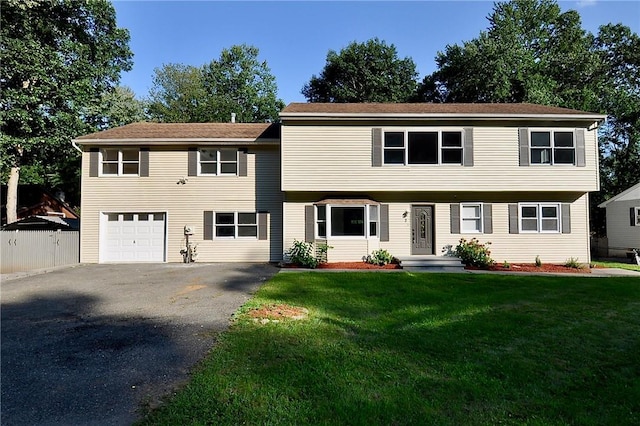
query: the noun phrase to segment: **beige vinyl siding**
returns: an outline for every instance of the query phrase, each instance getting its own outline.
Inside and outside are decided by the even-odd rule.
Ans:
[[[635,200],[620,200],[614,201],[607,205],[606,208],[607,233],[609,249],[609,255],[619,257],[626,257],[629,248],[640,248],[640,226],[630,226],[630,208],[635,207],[640,207],[640,199]]]
[[[484,191],[488,190],[555,191],[593,191],[598,189],[597,166],[596,131],[585,131],[586,167],[558,165],[551,166],[545,165],[519,166],[518,127],[474,127],[474,166],[468,167],[457,165],[384,165],[380,167],[372,167],[372,126],[284,126],[282,128],[282,187],[284,191],[418,191]],[[388,127],[384,130],[419,128],[414,126],[402,127]]]
[[[151,147],[149,154],[149,177],[89,177],[89,152],[84,152],[82,166],[83,178],[82,183],[81,262],[94,263],[99,261],[100,227],[100,216],[102,212],[167,212],[167,262],[182,262],[180,251],[185,245],[183,229],[186,224],[194,227],[194,236],[190,239],[198,245],[198,262],[267,261],[280,261],[282,250],[282,196],[280,190],[280,155],[277,147],[252,147],[247,157],[248,176],[187,176],[188,152],[185,147]],[[269,211],[268,240],[246,239],[225,239],[203,240],[203,211],[232,212],[250,212]],[[184,184],[178,183],[182,179],[186,179]]]
[[[327,242],[334,248],[329,250],[328,257],[329,261],[358,261],[377,248],[385,249],[397,257],[411,256],[411,205],[434,205],[435,230],[434,235],[434,250],[436,255],[442,255],[448,246],[455,247],[461,238],[469,239],[476,237],[482,242],[491,241],[492,257],[497,261],[533,263],[538,254],[543,262],[554,263],[563,263],[572,256],[584,264],[590,262],[588,239],[587,206],[588,198],[586,194],[573,201],[568,199],[563,202],[571,203],[571,234],[509,234],[508,205],[519,200],[492,202],[493,222],[493,234],[450,234],[450,202],[439,201],[434,203],[422,200],[411,202],[382,202],[389,205],[389,242],[382,242],[376,239],[331,239]],[[285,249],[291,246],[295,239],[304,240],[304,206],[313,202],[287,202],[284,207],[285,217]],[[538,202],[559,202],[557,197],[551,200],[541,199]]]

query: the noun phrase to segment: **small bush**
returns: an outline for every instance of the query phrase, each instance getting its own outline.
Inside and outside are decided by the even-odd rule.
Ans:
[[[313,251],[313,244],[295,240],[292,246],[286,253],[289,258],[290,262],[295,265],[313,269],[317,267],[319,262],[316,257],[312,255]]]
[[[326,243],[317,243],[316,248],[316,260],[320,263],[326,263],[328,260],[327,254],[329,249],[334,248]]]
[[[396,258],[387,251],[383,249],[374,250],[371,255],[367,255],[366,261],[367,263],[381,266],[396,262]]]
[[[455,249],[455,253],[462,261],[466,265],[478,267],[482,268],[486,268],[495,263],[493,259],[490,256],[490,252],[489,248],[490,242],[484,244],[480,243],[475,237],[468,241],[462,237]]]
[[[578,260],[578,258],[575,258],[571,257],[570,259],[566,260],[564,266],[576,269],[581,269],[584,267],[583,266]]]
[[[503,263],[503,268],[508,269],[510,269],[511,265],[510,263],[505,260]]]
[[[535,265],[536,267],[540,267],[542,266],[542,262],[538,254],[535,259]]]

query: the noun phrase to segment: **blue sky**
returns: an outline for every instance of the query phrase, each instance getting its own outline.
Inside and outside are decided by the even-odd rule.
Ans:
[[[130,46],[134,54],[134,65],[132,71],[122,74],[121,84],[131,87],[139,98],[146,96],[152,84],[153,69],[167,63],[180,63],[199,66],[219,57],[221,50],[236,44],[246,43],[260,48],[260,60],[266,60],[277,81],[279,95],[286,103],[306,101],[300,89],[312,76],[321,72],[329,49],[338,51],[352,41],[362,42],[375,37],[395,45],[400,57],[412,56],[421,78],[435,70],[435,55],[448,44],[456,44],[473,38],[488,27],[487,17],[494,6],[492,1],[464,1],[354,2],[258,1],[135,1],[115,0],[114,4],[119,26],[129,29],[131,37]],[[558,2],[563,10],[573,9],[581,13],[583,28],[595,33],[601,24],[622,22],[636,32],[640,33],[640,1],[579,0]]]

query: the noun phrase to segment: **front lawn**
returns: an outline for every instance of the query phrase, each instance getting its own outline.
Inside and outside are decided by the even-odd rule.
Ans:
[[[633,263],[628,263],[612,261],[602,260],[593,260],[592,263],[595,267],[613,268],[617,268],[631,270],[640,272],[640,265]]]
[[[241,309],[230,331],[221,336],[215,349],[194,374],[191,382],[161,408],[149,414],[145,424],[224,424],[326,424],[380,425],[403,424],[452,425],[477,424],[617,424],[640,424],[640,278],[607,278],[391,273],[281,273],[262,287],[255,297]],[[251,318],[249,310],[267,304],[286,304],[309,309],[307,319],[262,323]]]

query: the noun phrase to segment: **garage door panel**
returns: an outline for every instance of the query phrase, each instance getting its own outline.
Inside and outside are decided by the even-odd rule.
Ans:
[[[165,248],[166,234],[165,213],[106,213],[101,222],[103,236],[101,246],[101,262],[163,262],[165,258]]]

